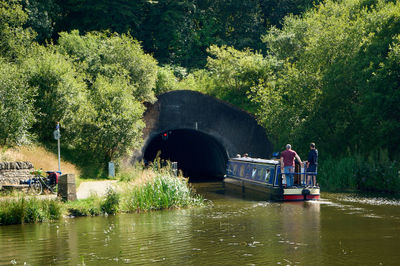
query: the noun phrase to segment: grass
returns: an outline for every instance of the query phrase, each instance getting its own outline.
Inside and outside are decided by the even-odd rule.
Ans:
[[[165,209],[182,208],[197,206],[204,206],[204,199],[200,196],[195,194],[185,178],[173,176],[168,168],[156,171],[152,169],[145,169],[136,167],[118,175],[121,180],[116,190],[110,189],[104,198],[93,195],[88,199],[71,202],[66,202],[66,214],[72,216],[93,216],[107,214],[142,212]]]
[[[31,146],[22,146],[20,147],[7,149],[3,148],[0,156],[0,161],[30,161],[37,169],[41,168],[45,170],[58,170],[58,159],[57,155],[49,151],[43,147],[38,145],[33,145]],[[71,163],[61,159],[61,169],[63,173],[75,174],[75,176],[80,176],[81,172],[76,166]]]
[[[117,177],[120,181],[117,190],[109,190],[104,197],[93,195],[87,199],[70,202],[62,202],[58,200],[53,200],[39,199],[32,197],[26,197],[22,192],[1,192],[2,200],[0,200],[0,225],[28,223],[32,223],[55,220],[59,219],[62,215],[71,216],[90,216],[147,211],[164,209],[181,208],[196,206],[203,206],[204,202],[203,198],[195,194],[187,180],[181,176],[176,177],[169,166],[160,169],[155,166],[147,169],[140,165],[137,165],[130,168],[126,168],[118,173]],[[48,168],[57,162],[56,158],[52,153],[48,152],[42,147],[35,146],[29,148],[23,147],[18,150],[3,150],[1,154],[2,159],[13,160],[27,160],[33,162],[35,167]],[[76,174],[77,187],[84,180],[79,177],[79,171],[73,165],[69,168],[63,168],[67,171]],[[65,161],[63,164],[68,165]]]
[[[23,197],[15,199],[9,199],[0,201],[0,225],[18,224],[25,223],[34,223],[39,222],[56,220],[60,218],[62,214],[62,203],[56,200],[42,200],[34,198],[28,198]]]

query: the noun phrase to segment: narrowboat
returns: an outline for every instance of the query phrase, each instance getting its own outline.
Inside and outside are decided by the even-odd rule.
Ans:
[[[267,199],[282,201],[294,201],[315,200],[319,200],[320,196],[320,191],[319,187],[305,187],[306,174],[303,169],[297,166],[294,176],[294,186],[289,188],[285,186],[285,175],[281,173],[281,169],[279,160],[272,160],[253,158],[232,158],[228,160],[226,174],[224,179],[224,183],[230,185],[240,186],[243,190],[248,189],[258,191],[264,193]]]

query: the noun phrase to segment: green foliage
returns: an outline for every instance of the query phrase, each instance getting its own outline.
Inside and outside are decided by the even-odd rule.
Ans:
[[[70,33],[62,33],[59,42],[58,50],[67,57],[72,59],[77,69],[84,75],[87,86],[90,102],[86,104],[85,115],[81,116],[82,122],[76,130],[77,134],[76,147],[91,152],[92,162],[106,162],[112,160],[116,160],[138,146],[141,140],[141,133],[144,126],[142,115],[144,111],[144,102],[151,102],[155,99],[153,90],[156,83],[158,64],[151,56],[144,54],[139,43],[130,36],[95,32],[80,36],[77,30]]]
[[[353,157],[343,157],[345,158],[337,159],[327,158],[321,162],[318,168],[318,172],[317,181],[324,190],[330,191],[357,190],[357,180],[358,162],[357,158]]]
[[[71,216],[77,217],[84,216],[97,216],[101,214],[102,213],[101,208],[101,198],[97,196],[93,195],[92,196],[86,199],[79,200],[75,201],[66,202],[65,205],[65,209],[67,210],[67,214]]]
[[[53,200],[41,200],[34,198],[26,198],[22,197],[22,198],[13,199],[0,201],[0,225],[18,224],[25,223],[34,223],[39,222],[56,220],[61,217],[62,209],[62,205],[59,201]]]
[[[81,70],[88,74],[86,77],[89,86],[95,83],[98,76],[105,77],[112,80],[116,77],[120,79],[124,79],[127,84],[133,97],[140,102],[152,102],[155,98],[152,90],[155,86],[157,74],[157,62],[149,55],[144,53],[139,43],[129,35],[121,34],[123,35],[94,32],[81,36],[77,30],[68,33],[61,33],[60,36],[58,49],[63,54],[70,56]]]
[[[103,213],[110,214],[114,214],[118,213],[119,209],[119,206],[120,194],[119,194],[114,190],[110,188],[107,192],[106,196],[102,203],[101,202],[100,208]]]
[[[334,159],[330,158],[323,161],[319,167],[318,181],[324,189],[332,191],[355,190],[378,192],[388,192],[393,193],[398,192],[398,187],[400,184],[400,166],[398,163],[384,159],[374,159],[372,158],[366,159],[362,156],[358,155],[357,156],[345,157],[338,159]]]
[[[154,178],[142,185],[134,187],[123,194],[121,198],[123,209],[129,212],[147,211],[174,208],[203,205],[203,200],[201,197],[194,195],[189,187],[186,179],[171,176],[164,174],[163,175],[159,174]]]
[[[24,66],[26,70],[27,79],[30,86],[37,89],[36,95],[34,95],[35,103],[35,113],[37,122],[34,127],[34,132],[44,141],[48,141],[53,140],[52,132],[55,128],[56,122],[59,121],[61,125],[63,136],[70,140],[75,139],[76,129],[82,125],[88,112],[86,84],[83,81],[82,75],[79,74],[70,60],[56,51],[53,47],[46,48],[38,46],[31,51],[30,57],[24,61]]]
[[[40,43],[44,43],[46,41],[50,41],[52,37],[53,33],[55,29],[55,25],[58,19],[62,16],[60,6],[53,0],[21,0],[21,3],[25,12],[28,17],[25,23],[25,27],[29,27],[33,29],[37,34],[35,39]]]
[[[27,48],[31,45],[32,41],[35,36],[31,29],[24,29],[23,26],[27,20],[27,15],[23,10],[20,4],[21,0],[8,0],[6,1],[1,1],[0,4],[0,57],[4,57],[10,60],[15,61],[22,57],[26,54]]]
[[[90,150],[103,161],[110,161],[118,158],[137,146],[141,140],[140,138],[144,124],[141,118],[145,107],[132,96],[130,87],[123,78],[115,77],[112,81],[102,76],[98,76],[94,84],[90,93],[91,102],[93,106],[94,110],[89,114],[89,118],[86,123],[82,125],[80,136],[82,140],[81,146]]]
[[[35,90],[29,87],[24,74],[20,70],[18,66],[10,63],[7,63],[0,59],[0,141],[1,146],[7,145],[10,146],[23,144],[29,142],[31,139],[31,135],[29,131],[35,121],[33,103],[33,95],[35,95]]]
[[[180,65],[191,69],[202,67],[206,64],[207,53],[206,49],[212,44],[233,46],[237,49],[251,48],[257,50],[264,50],[260,37],[270,25],[279,25],[283,17],[288,14],[298,14],[311,7],[313,3],[320,1],[300,0],[283,1],[271,0],[235,0],[231,1],[211,0],[148,1],[144,0],[136,1],[122,0],[118,1],[92,0],[83,1],[75,0],[56,1],[61,8],[61,16],[56,25],[59,31],[69,31],[77,29],[84,33],[94,31],[108,30],[122,34],[130,32],[136,38],[142,41],[145,50],[153,55],[163,64],[171,64]]]
[[[170,91],[175,90],[177,87],[178,80],[174,73],[174,70],[169,65],[162,67],[158,68],[157,77],[157,78],[154,91],[156,95],[157,95]]]
[[[259,120],[273,136],[279,146],[287,142],[293,142],[304,149],[310,140],[317,142],[326,153],[337,156],[345,153],[347,149],[365,154],[371,153],[382,148],[387,148],[394,155],[399,153],[399,140],[396,133],[400,128],[400,122],[397,115],[399,107],[394,103],[399,100],[398,87],[398,68],[394,62],[398,62],[396,56],[397,37],[400,32],[400,6],[398,2],[352,0],[348,1],[327,1],[299,17],[286,17],[282,30],[272,29],[264,38],[271,56],[284,63],[274,74],[277,78],[256,87],[250,98],[262,107],[257,110]]]
[[[254,53],[249,50],[239,51],[231,47],[221,46],[223,47],[211,46],[208,50],[210,57],[208,58],[207,67],[210,76],[208,77],[201,72],[195,72],[199,78],[201,84],[205,83],[203,90],[209,94],[229,102],[250,112],[255,112],[257,106],[247,98],[253,93],[252,88],[258,85],[263,79],[268,79],[275,67],[272,61],[268,60],[258,53]]]

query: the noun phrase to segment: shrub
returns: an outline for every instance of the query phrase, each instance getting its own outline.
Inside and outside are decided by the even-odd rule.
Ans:
[[[117,192],[110,188],[107,192],[106,198],[103,201],[100,206],[100,208],[103,213],[110,214],[114,214],[118,212],[119,208],[119,200],[120,196]]]

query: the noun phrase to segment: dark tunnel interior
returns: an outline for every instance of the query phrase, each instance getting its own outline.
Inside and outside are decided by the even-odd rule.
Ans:
[[[209,135],[195,130],[185,129],[177,129],[163,132],[152,139],[145,150],[144,157],[145,161],[152,162],[160,151],[160,159],[166,159],[171,161],[178,162],[178,168],[183,172],[184,176],[189,177],[189,181],[207,181],[221,179],[225,173],[228,157],[225,148],[216,139]]]

